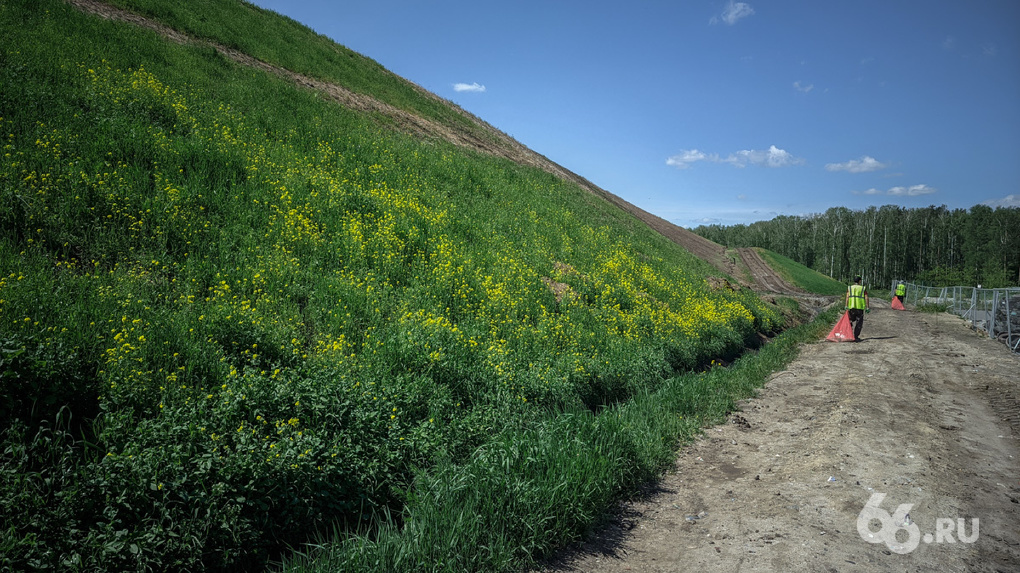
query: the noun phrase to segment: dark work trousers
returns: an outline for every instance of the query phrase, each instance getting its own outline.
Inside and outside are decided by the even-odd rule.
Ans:
[[[859,341],[864,319],[864,315],[865,313],[863,309],[850,309],[848,312],[848,317],[853,326],[854,332],[854,337],[855,341]]]

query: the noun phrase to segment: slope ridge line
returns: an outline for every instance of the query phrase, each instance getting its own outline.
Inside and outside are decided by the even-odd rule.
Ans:
[[[538,168],[561,179],[575,183],[587,191],[602,198],[641,221],[657,232],[747,287],[754,288],[758,285],[748,282],[738,274],[736,263],[726,255],[726,248],[647,211],[596,185],[587,179],[561,166],[517,141],[508,135],[457,105],[403,78],[415,89],[427,97],[443,102],[462,114],[482,130],[491,140],[466,131],[452,128],[391,105],[365,94],[357,93],[337,84],[316,79],[258,59],[239,51],[211,41],[197,38],[141,15],[95,0],[65,0],[71,5],[84,12],[111,20],[126,22],[152,30],[179,44],[195,44],[208,46],[235,62],[286,78],[297,84],[324,94],[341,105],[358,111],[378,113],[393,119],[398,127],[405,132],[419,137],[441,139],[458,146],[509,160],[522,165]]]

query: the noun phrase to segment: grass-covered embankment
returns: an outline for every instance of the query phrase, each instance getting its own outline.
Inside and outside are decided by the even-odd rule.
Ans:
[[[837,296],[845,293],[848,286],[809,268],[786,257],[769,250],[759,248],[757,250],[770,267],[774,270],[788,282],[809,292],[825,295]]]
[[[532,499],[552,499],[541,519],[520,521],[523,503],[504,492],[485,529],[557,532],[544,545],[576,534],[611,496],[661,464],[637,446],[626,471],[570,470],[568,481],[543,479],[557,468],[526,463],[554,440],[628,440],[626,426],[642,419],[588,414],[639,402],[715,359],[732,360],[762,333],[780,329],[778,315],[748,292],[714,291],[705,284],[707,265],[598,198],[545,173],[442,144],[417,142],[276,77],[231,63],[209,47],[170,43],[151,31],[91,17],[55,0],[9,0],[0,8],[0,154],[0,566],[13,569],[112,570],[251,570],[319,535],[360,531],[386,512],[405,524],[419,523],[442,488],[471,483],[455,495],[478,498],[506,465],[523,468]],[[214,5],[232,9],[232,0],[165,7],[184,22]],[[437,508],[434,528],[455,532],[479,526]],[[700,400],[716,400],[712,382],[690,384],[691,419]],[[455,562],[483,562],[458,532]]]
[[[795,359],[800,344],[819,340],[837,318],[837,309],[830,309],[810,323],[786,331],[759,351],[741,357],[729,367],[717,367],[670,378],[653,391],[643,392],[626,403],[616,404],[596,414],[589,411],[572,411],[538,420],[531,428],[507,431],[476,452],[470,461],[460,465],[442,464],[414,484],[413,499],[399,527],[391,523],[370,535],[355,536],[339,542],[330,539],[324,546],[289,559],[284,569],[290,573],[328,571],[517,571],[589,531],[612,506],[614,500],[672,464],[677,448],[697,435],[705,425],[721,422],[739,400],[754,395],[771,374]]]
[[[431,120],[484,137],[484,130],[480,129],[458,109],[435,97],[429,97],[411,83],[387,70],[370,58],[352,51],[345,47],[293,20],[249,3],[240,1],[169,2],[165,0],[107,0],[107,4],[151,18],[195,38],[208,40],[293,72],[340,85],[353,92],[369,95],[382,102]]]

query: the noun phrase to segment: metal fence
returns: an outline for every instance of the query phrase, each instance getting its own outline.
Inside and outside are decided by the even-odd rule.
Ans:
[[[904,299],[905,304],[920,305],[930,304],[947,306],[947,310],[961,316],[970,322],[972,328],[986,332],[992,338],[1004,343],[1014,352],[1020,353],[1020,287],[996,289],[988,289],[962,286],[946,287],[931,287],[905,282],[906,292]],[[890,290],[894,293],[898,283],[894,282]]]

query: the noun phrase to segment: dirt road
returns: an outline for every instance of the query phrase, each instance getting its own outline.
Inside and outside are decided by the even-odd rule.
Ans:
[[[641,498],[621,505],[617,515],[588,542],[559,556],[546,570],[595,572],[764,571],[1020,571],[1020,359],[998,344],[970,331],[955,317],[888,310],[888,303],[874,302],[877,309],[867,315],[861,344],[821,342],[807,346],[787,370],[776,374],[756,399],[745,402],[724,426],[708,429],[703,437],[682,450],[674,470]],[[865,520],[862,534],[857,521],[868,502],[886,522]],[[910,504],[908,525],[896,511],[901,504]]]

